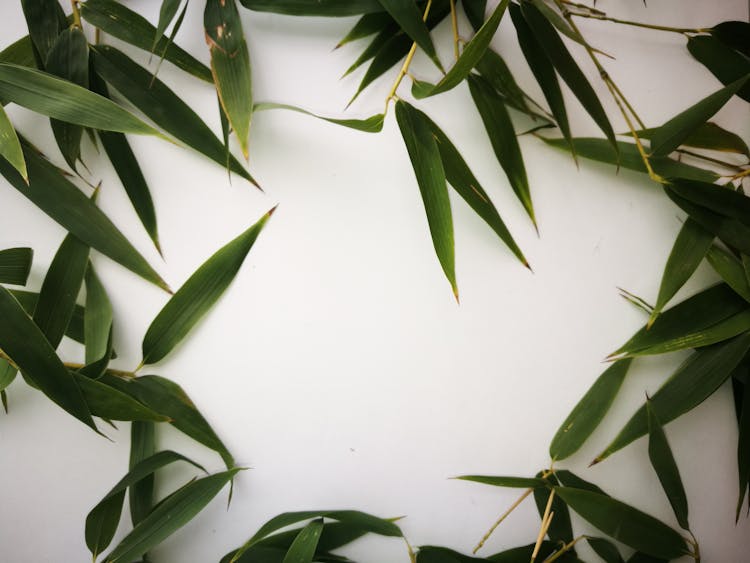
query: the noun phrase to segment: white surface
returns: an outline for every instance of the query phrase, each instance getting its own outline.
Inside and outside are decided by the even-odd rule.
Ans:
[[[465,87],[418,104],[439,123],[462,151],[534,267],[534,275],[523,268],[461,200],[453,197],[460,307],[456,305],[432,249],[417,185],[391,112],[382,135],[361,134],[288,112],[268,112],[255,115],[251,135],[251,172],[264,184],[265,196],[240,180],[228,186],[225,171],[199,156],[154,139],[131,138],[154,194],[166,263],[160,263],[113,173],[86,148],[93,180],[104,179],[100,205],[175,288],[213,252],[277,203],[281,203],[228,293],[184,345],[166,361],[147,370],[174,379],[187,390],[241,463],[253,468],[239,476],[229,512],[224,494],[153,554],[158,562],[212,562],[247,539],[264,520],[283,511],[322,508],[356,508],[384,516],[408,516],[399,523],[413,545],[440,544],[467,552],[519,492],[448,480],[458,474],[532,475],[549,464],[547,446],[561,421],[605,366],[600,361],[644,322],[643,315],[617,296],[617,285],[653,301],[663,265],[680,224],[678,210],[643,176],[584,161],[578,171],[569,157],[529,137],[521,139],[542,236],[537,238],[495,159]],[[112,443],[99,438],[18,380],[9,390],[11,415],[0,415],[0,560],[11,562],[89,561],[83,537],[84,515],[127,470],[128,424],[111,434]],[[256,99],[296,104],[324,114],[339,115],[362,74],[338,81],[362,45],[330,50],[354,20],[298,19],[242,12],[252,54]],[[736,496],[736,424],[727,387],[696,410],[667,427],[688,493],[692,524],[707,562],[747,561],[749,520],[733,525]],[[715,90],[719,83],[689,56],[681,36],[582,21],[588,38],[618,58],[606,65],[650,127]],[[580,453],[563,464],[612,494],[676,526],[673,515],[649,464],[642,439],[591,470],[585,467],[642,402],[645,390],[654,391],[683,357],[676,355],[636,362],[610,415]],[[115,306],[118,366],[131,369],[139,361],[141,336],[168,296],[98,255],[95,260]],[[8,186],[0,189],[0,248],[25,243],[37,251],[30,285],[37,287],[64,232]],[[628,19],[694,26],[747,17],[747,3],[661,0],[652,2],[599,2],[599,7]],[[210,88],[165,64],[160,74],[218,131],[215,97]],[[535,510],[528,501],[494,534],[485,553],[534,541],[539,526]],[[507,17],[494,41],[526,89],[541,97],[520,54]],[[408,562],[402,542],[380,539],[356,545],[349,553],[365,562]],[[14,122],[60,163],[46,120],[13,108]],[[159,445],[197,457],[215,471],[222,467],[218,458],[167,427],[160,435]],[[178,42],[205,61],[199,2],[192,3]],[[395,70],[360,97],[349,112],[355,117],[379,112]],[[735,98],[716,118],[748,137],[747,106]],[[24,27],[19,6],[3,8],[2,43],[17,39]],[[599,134],[574,99],[568,95],[574,135]],[[584,64],[618,131],[625,127],[588,64]],[[450,60],[450,30],[443,25],[434,35],[445,60]],[[158,2],[133,1],[128,4],[155,20]],[[702,267],[683,296],[715,279]],[[420,77],[435,78],[434,70],[418,56],[413,71]],[[190,475],[186,469],[169,469],[163,483]],[[81,352],[68,342],[60,354],[72,360]],[[575,519],[577,533],[589,529]],[[583,559],[596,559],[582,546]]]

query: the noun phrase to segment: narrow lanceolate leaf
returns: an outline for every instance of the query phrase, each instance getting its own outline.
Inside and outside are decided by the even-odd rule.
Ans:
[[[653,322],[660,313],[664,307],[687,281],[704,258],[714,238],[713,234],[709,232],[689,217],[683,225],[679,232],[666,263],[657,298],[649,323]]]
[[[106,420],[167,422],[169,418],[146,406],[129,396],[99,380],[95,380],[75,371],[74,377],[92,414]]]
[[[725,45],[715,37],[706,35],[689,37],[687,46],[691,55],[708,69],[721,83],[728,85],[746,76],[750,71],[750,59],[746,56]],[[745,100],[750,102],[750,85],[746,84],[737,91],[737,95]]]
[[[656,156],[665,156],[677,148],[726,104],[729,100],[749,79],[750,75],[746,75],[703,99],[674,117],[655,130],[651,138],[651,153]]]
[[[78,294],[82,285],[87,266],[89,255],[89,247],[74,236],[69,234],[65,238],[56,253],[46,275],[40,291],[38,301],[32,318],[53,348],[57,348],[66,330],[74,311]]]
[[[453,550],[447,548],[435,546],[419,546],[416,556],[416,563],[478,563],[486,560],[462,554]]]
[[[333,118],[319,115],[295,106],[284,104],[266,102],[256,103],[253,112],[277,109],[283,109],[300,113],[310,116],[338,125],[364,132],[375,133],[382,131],[384,120],[384,114],[376,114],[368,118],[362,119],[349,119]]]
[[[85,274],[86,304],[84,318],[85,348],[85,364],[90,364],[104,358],[109,359],[113,316],[111,303],[104,288],[91,263],[89,263]]]
[[[706,122],[694,129],[690,135],[681,142],[682,146],[740,154],[744,154],[750,158],[750,150],[744,140],[739,136],[721,127],[713,122]],[[638,137],[642,139],[651,139],[658,128],[646,129],[637,131]]]
[[[376,0],[317,0],[313,1],[307,0],[241,0],[242,5],[250,10],[300,16],[310,16],[343,17],[383,11],[382,5]]]
[[[74,311],[67,328],[65,335],[77,342],[83,344],[84,342],[84,319],[85,311],[83,306],[76,305]],[[20,304],[29,316],[32,316],[37,304],[39,293],[22,290],[11,290],[11,293]]]
[[[3,321],[0,325],[0,347],[33,383],[52,400],[69,413],[93,429],[97,429],[81,392],[73,377],[68,371],[40,330],[8,290],[0,285],[0,317]]]
[[[97,129],[151,135],[160,135],[157,131],[130,113],[113,102],[77,85],[37,70],[10,64],[4,63],[0,65],[0,97],[16,103],[33,111],[59,120]]]
[[[162,82],[154,78],[150,72],[137,64],[128,57],[112,47],[99,45],[92,49],[92,57],[97,74],[161,128],[190,147],[210,158],[224,167],[226,163],[226,152],[223,144],[193,110]],[[251,176],[233,156],[230,160],[230,169],[249,181],[254,182]]]
[[[438,57],[428,29],[418,8],[416,2],[409,1],[405,2],[401,0],[378,0],[383,7],[392,17],[409,37],[425,52],[442,72],[443,68]]]
[[[155,31],[153,43],[151,50],[152,52],[156,52],[156,48],[160,40],[165,33],[167,28],[170,24],[176,15],[182,0],[162,0],[157,27]]]
[[[573,144],[564,101],[555,70],[549,58],[521,13],[521,8],[512,2],[509,7],[509,12],[517,34],[518,41],[524,56],[541,89],[560,130],[570,149],[575,156],[575,148]]]
[[[750,302],[750,285],[743,264],[728,251],[713,244],[709,250],[706,256],[708,262],[714,269],[731,288],[746,301]]]
[[[523,16],[554,67],[566,83],[582,105],[606,136],[615,151],[618,147],[613,129],[597,95],[558,35],[554,28],[534,4],[525,2],[520,5]]]
[[[741,21],[724,21],[713,27],[710,31],[711,35],[716,38],[724,44],[742,53],[750,58],[750,23]]]
[[[82,31],[76,26],[63,31],[58,37],[47,55],[45,67],[47,72],[84,88],[88,88],[88,43]],[[58,146],[67,164],[74,170],[76,162],[80,157],[83,128],[79,125],[75,125],[54,119],[51,122],[53,132]]]
[[[738,521],[747,491],[750,484],[750,381],[746,381],[742,387],[743,391],[742,398],[742,410],[739,419],[739,431],[737,453],[739,485],[739,493],[736,514],[736,521]]]
[[[60,4],[57,0],[22,0],[21,4],[36,53],[42,63],[46,60],[47,55],[58,36],[67,26],[66,18]]]
[[[738,365],[750,348],[750,333],[745,333],[730,340],[694,352],[675,372],[650,400],[659,414],[662,423],[666,424],[698,405],[716,391]],[[607,448],[596,457],[596,463],[648,433],[647,414],[645,404],[637,411]]]
[[[0,155],[8,161],[21,175],[26,180],[28,180],[28,175],[22,149],[16,132],[3,107],[0,106]]]
[[[144,338],[142,346],[143,358],[142,364],[148,364],[157,362],[164,358],[178,343],[184,339],[196,323],[203,317],[229,286],[239,270],[247,255],[273,210],[265,215],[256,223],[232,241],[219,250],[200,267],[170,299],[152,322]]]
[[[165,378],[153,375],[127,379],[117,378],[105,374],[102,378],[103,382],[133,397],[150,408],[168,417],[172,425],[201,444],[217,452],[229,469],[235,465],[231,454],[189,397],[179,385]]]
[[[679,524],[684,530],[689,530],[687,498],[677,464],[658,416],[650,400],[647,399],[646,404],[648,422],[649,442],[648,449],[650,461],[665,492]]]
[[[569,509],[562,500],[555,494],[550,501],[550,497],[552,493],[551,487],[556,486],[560,484],[553,475],[544,480],[548,483],[548,487],[534,489],[533,494],[535,503],[540,520],[544,518],[549,503],[550,509],[550,513],[554,511],[554,516],[550,523],[546,534],[549,539],[561,545],[569,544],[574,539]],[[536,476],[541,477],[542,472],[539,472]],[[572,555],[576,551],[572,548]]]
[[[462,0],[461,4],[466,15],[473,28],[477,30],[484,24],[487,0]]]
[[[366,14],[361,17],[350,30],[337,44],[335,50],[349,43],[374,35],[390,25],[393,21],[392,17],[387,12]]]
[[[282,563],[312,563],[324,525],[323,518],[316,519],[307,524],[299,533],[291,545],[284,558]]]
[[[204,24],[206,41],[209,47],[212,73],[222,107],[232,128],[236,134],[244,156],[248,159],[248,137],[253,104],[250,59],[239,14],[234,0],[207,0],[204,13]]]
[[[479,183],[454,145],[436,124],[425,115],[428,121],[439,150],[447,181],[456,191],[493,230],[523,264],[529,268],[527,260],[511,235],[488,195]]]
[[[487,560],[499,563],[528,563],[536,548],[536,544],[532,543],[527,545],[508,549],[488,557]],[[545,561],[560,547],[554,542],[545,540],[541,542],[537,556],[537,561]],[[564,555],[560,560],[561,563],[567,561]]]
[[[601,374],[583,397],[576,405],[562,424],[553,438],[549,450],[550,455],[553,460],[562,460],[575,453],[585,442],[597,427],[608,411],[616,396],[628,371],[631,363],[630,358],[616,362]]]
[[[11,63],[23,66],[34,67],[36,63],[34,57],[34,47],[30,36],[26,35],[13,43],[0,52],[0,62],[5,63]],[[8,102],[4,100],[0,100],[3,105]]]
[[[87,245],[99,251],[145,279],[167,290],[167,285],[148,263],[93,202],[86,197],[77,187],[70,182],[51,164],[31,148],[24,147],[24,154],[29,172],[29,182],[28,186],[18,173],[4,161],[0,161],[0,173],[22,194],[69,232]]]
[[[155,27],[144,18],[120,3],[113,0],[88,0],[80,6],[82,17],[96,27],[110,35],[144,50],[151,51],[156,31]],[[161,35],[153,51],[161,54],[167,60],[179,68],[206,82],[213,82],[210,69],[171,41],[166,37]]]
[[[105,561],[109,563],[123,563],[132,561],[159,544],[195,517],[221,490],[234,476],[241,469],[234,469],[199,479],[187,485],[166,499],[160,504],[118,544],[116,548],[106,556]]]
[[[595,553],[605,561],[605,563],[625,563],[617,548],[613,543],[603,538],[593,537],[587,537],[587,542]]]
[[[138,464],[156,453],[155,434],[155,426],[154,422],[134,421],[131,425],[131,434],[129,462],[129,470],[132,471]],[[129,506],[132,524],[136,525],[146,517],[153,507],[154,489],[154,475],[151,474],[130,485],[128,489],[129,499]]]
[[[425,118],[423,113],[404,101],[397,101],[396,106],[396,117],[415,172],[426,213],[434,247],[440,263],[457,299],[458,295],[455,273],[454,242],[452,216],[446,182],[446,177],[437,144],[431,130],[429,121]]]
[[[624,357],[657,354],[693,347],[704,346],[730,338],[746,330],[750,330],[750,310],[747,303],[725,284],[720,284],[704,290],[664,312],[650,326],[646,325],[610,356]]]
[[[439,94],[450,90],[460,84],[483,57],[496,31],[508,5],[509,0],[502,0],[495,9],[492,14],[482,26],[477,33],[466,45],[459,58],[444,77],[435,85],[419,81],[413,82],[412,93],[418,99]]]
[[[641,511],[610,497],[590,491],[565,487],[556,487],[555,492],[564,500],[567,505],[595,527],[622,543],[649,555],[669,559],[678,558],[689,553],[686,544],[680,534],[659,520]]]
[[[483,78],[474,75],[467,78],[472,98],[481,117],[497,158],[506,174],[513,190],[536,227],[536,222],[525,167],[516,135],[509,115],[501,97],[494,90]]]
[[[457,479],[495,486],[510,488],[531,488],[546,487],[547,483],[543,479],[537,478],[509,477],[501,476],[464,475],[455,478]]]
[[[26,284],[32,264],[33,256],[33,249],[25,247],[19,247],[0,250],[0,283],[3,283],[22,286]]]

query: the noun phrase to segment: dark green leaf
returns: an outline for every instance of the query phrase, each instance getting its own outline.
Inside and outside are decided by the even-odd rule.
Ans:
[[[86,305],[84,317],[85,347],[85,360],[86,364],[109,358],[111,353],[111,337],[113,318],[112,306],[105,290],[94,270],[93,265],[89,263],[85,275],[86,297]]]
[[[625,563],[615,545],[609,541],[603,538],[593,537],[587,537],[586,540],[591,547],[593,551],[607,563]]]
[[[241,469],[232,469],[227,471],[196,480],[179,490],[157,506],[150,514],[131,531],[104,560],[109,563],[128,563],[158,545],[168,537],[195,517],[220,491],[234,476]]]
[[[736,520],[739,520],[740,513],[744,502],[745,495],[750,485],[750,381],[746,381],[742,387],[743,391],[742,396],[742,408],[739,420],[739,431],[737,451],[739,486],[739,494],[736,512]]]
[[[680,178],[672,181],[669,185],[669,189],[677,195],[693,203],[704,207],[711,211],[740,221],[750,226],[750,198],[739,191],[708,183],[687,180]]]
[[[3,321],[0,325],[0,347],[34,384],[53,401],[76,418],[96,431],[96,427],[82,394],[73,377],[64,366],[43,334],[8,290],[0,285],[0,317]]]
[[[333,118],[322,116],[292,105],[262,102],[255,105],[254,111],[262,111],[276,109],[284,109],[300,113],[320,119],[328,122],[364,132],[375,133],[382,131],[384,120],[384,114],[377,114],[365,119],[347,119]]]
[[[750,71],[750,59],[729,47],[714,37],[706,35],[689,37],[687,47],[692,56],[707,68],[721,83],[728,85],[746,76]],[[746,83],[737,91],[737,95],[745,100],[750,102],[750,85]]]
[[[138,464],[156,453],[155,434],[155,423],[146,421],[133,421],[131,425],[131,434],[129,462],[129,470],[133,470]],[[154,475],[151,474],[130,485],[128,489],[129,499],[129,506],[132,524],[136,525],[146,517],[153,507],[154,489]]]
[[[468,19],[474,29],[477,30],[482,26],[484,22],[487,2],[487,0],[461,0],[461,3]]]
[[[256,223],[219,250],[200,267],[170,299],[151,323],[142,343],[143,360],[141,365],[158,362],[166,356],[178,343],[184,339],[196,323],[203,317],[229,286],[236,275],[262,229],[273,211],[272,209]]]
[[[654,556],[670,559],[680,557],[688,553],[687,546],[680,534],[660,521],[645,513],[610,497],[593,492],[574,488],[559,487],[554,489],[568,506],[593,525],[613,538],[633,548]]]
[[[438,57],[428,29],[418,8],[416,2],[399,0],[379,0],[380,4],[392,17],[409,37],[425,52],[442,72],[443,68]]]
[[[668,560],[660,558],[650,556],[640,552],[635,552],[627,561],[627,563],[668,563]]]
[[[22,149],[17,134],[4,109],[0,105],[0,156],[6,159],[21,175],[26,180],[28,180],[28,175]]]
[[[26,35],[13,43],[0,52],[0,62],[16,64],[21,66],[36,67],[36,62],[34,56],[34,47],[30,36]],[[7,101],[1,100],[4,106]]]
[[[385,47],[389,43],[397,38],[401,38],[406,44],[408,41],[403,34],[398,33],[398,27],[389,15],[385,14],[390,19],[391,23],[381,30],[343,74],[342,78],[347,76],[366,62],[376,57]]]
[[[72,316],[67,328],[65,335],[77,342],[84,344],[84,318],[85,312],[83,307],[76,305]],[[11,290],[11,293],[14,297],[21,305],[28,315],[32,315],[37,305],[39,293],[21,290]]]
[[[750,302],[750,285],[741,262],[734,257],[731,253],[713,244],[706,255],[708,261],[714,269],[733,290],[747,301]]]
[[[596,485],[590,482],[585,480],[568,470],[563,470],[559,469],[555,471],[555,476],[557,479],[563,486],[592,491],[602,495],[609,496],[606,492]]]
[[[45,61],[49,52],[58,36],[67,26],[66,18],[58,0],[22,0],[21,4],[33,44],[41,62]]]
[[[416,563],[471,563],[485,561],[485,559],[471,557],[443,547],[429,546],[420,546],[417,553],[416,558]]]
[[[510,488],[531,488],[546,487],[547,483],[543,479],[537,478],[512,477],[500,476],[465,475],[463,475],[455,478],[457,479],[495,486]]]
[[[372,13],[363,15],[345,36],[337,44],[335,48],[339,48],[351,42],[376,34],[389,27],[393,21],[392,17],[386,12]]]
[[[534,551],[536,544],[530,544],[528,545],[509,549],[488,557],[487,560],[499,563],[528,563]],[[539,561],[544,561],[555,552],[558,546],[555,542],[544,540],[541,543],[537,557]],[[558,560],[563,562],[567,560],[563,557]]]
[[[484,79],[475,75],[468,77],[469,88],[474,102],[481,117],[490,140],[495,154],[507,176],[513,190],[536,227],[536,222],[524,163],[516,135],[509,115],[502,99]]]
[[[452,216],[446,182],[446,178],[438,147],[430,128],[430,123],[423,113],[404,101],[397,101],[396,106],[396,117],[416,175],[426,213],[434,247],[440,263],[457,299],[458,293],[455,276],[455,261]]]
[[[726,45],[750,57],[750,23],[741,21],[725,21],[713,27],[710,31],[711,35]]]
[[[226,154],[224,146],[197,114],[163,83],[122,53],[111,47],[99,45],[92,49],[92,56],[96,73],[159,126],[179,140],[223,166],[226,164]],[[255,183],[251,176],[233,156],[230,160],[230,169],[249,181]]]
[[[26,247],[19,247],[0,250],[0,283],[24,286],[26,284],[32,264],[33,256],[33,249]]]
[[[554,516],[550,522],[546,535],[552,541],[562,545],[572,542],[574,538],[569,510],[565,503],[556,494],[552,499],[550,507],[550,513],[554,511]],[[535,502],[540,519],[544,517],[552,492],[551,488],[535,488],[533,494]],[[546,481],[551,486],[559,484],[550,476]],[[541,472],[536,476],[541,477]]]
[[[726,104],[733,95],[747,82],[750,75],[746,75],[703,99],[669,120],[654,131],[651,137],[651,153],[656,156],[666,156],[677,148]]]
[[[688,502],[678,467],[658,416],[651,401],[647,399],[646,406],[648,422],[649,442],[648,449],[650,461],[665,492],[679,524],[684,530],[689,530],[688,515]]]
[[[146,19],[114,0],[88,0],[81,5],[81,14],[89,23],[110,35],[142,49],[147,51],[151,50],[156,30]],[[213,82],[210,69],[162,35],[153,51],[161,53],[170,62],[179,68],[206,82]]]
[[[211,58],[211,70],[222,107],[231,127],[236,134],[244,156],[248,159],[248,136],[253,105],[250,61],[240,17],[234,0],[207,0],[204,13],[204,27]]]
[[[706,122],[694,129],[687,138],[680,143],[684,146],[732,153],[743,154],[750,157],[750,150],[744,140],[739,136],[727,130],[712,122]],[[638,137],[642,139],[651,139],[658,129],[645,129],[637,131]]]
[[[164,36],[166,30],[176,15],[182,0],[163,0],[160,9],[159,18],[154,36],[154,40],[151,49],[152,52],[156,52],[155,51],[160,39]]]
[[[323,519],[313,520],[309,523],[300,531],[291,545],[283,560],[283,563],[312,563],[321,534],[324,526]]]
[[[745,333],[730,340],[694,352],[670,377],[651,399],[654,407],[660,415],[662,422],[666,424],[700,404],[714,392],[731,374],[750,348],[750,333]],[[617,436],[596,458],[594,462],[599,462],[649,432],[647,414],[645,404],[634,414]]]
[[[381,4],[376,0],[241,0],[241,4],[249,10],[299,16],[314,16],[337,17],[350,16],[383,11]]]
[[[108,385],[101,380],[95,380],[79,373],[74,373],[75,379],[92,414],[106,420],[131,421],[143,421],[164,422],[169,420],[169,418],[135,400],[130,396]]]
[[[631,363],[631,359],[626,359],[614,363],[600,375],[591,387],[575,406],[558,430],[551,442],[549,452],[552,459],[557,460],[562,460],[575,453],[595,430],[610,408],[626,376]]]

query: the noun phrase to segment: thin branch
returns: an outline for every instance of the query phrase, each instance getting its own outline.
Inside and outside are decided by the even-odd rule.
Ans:
[[[632,21],[609,17],[601,13],[588,12],[590,13],[573,12],[565,9],[565,14],[569,14],[573,16],[610,22],[637,27],[654,30],[684,34],[698,34],[711,32],[711,28],[679,28]]]

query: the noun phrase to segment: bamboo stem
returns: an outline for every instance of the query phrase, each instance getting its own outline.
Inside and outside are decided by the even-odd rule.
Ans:
[[[605,21],[648,29],[662,31],[684,34],[697,34],[710,32],[710,28],[679,28],[645,23],[626,20],[610,17],[598,12],[592,12],[584,13],[565,10],[565,13],[578,17],[593,19],[601,21]]]
[[[457,13],[456,9],[455,0],[450,0],[451,21],[452,25],[453,37],[453,43],[455,60],[457,61],[459,58],[459,37],[458,28]]]

